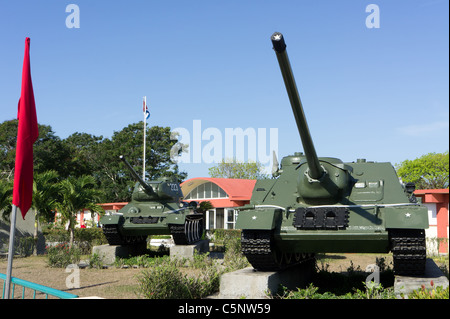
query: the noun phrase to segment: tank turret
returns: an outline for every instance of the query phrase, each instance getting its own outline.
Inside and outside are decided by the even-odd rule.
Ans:
[[[181,189],[176,181],[171,180],[170,178],[164,177],[159,180],[147,182],[142,179],[139,175],[132,167],[122,154],[119,158],[121,159],[129,170],[132,175],[137,182],[134,189],[132,196],[133,200],[143,201],[148,200],[167,199],[171,199],[175,201],[179,201],[183,196]]]

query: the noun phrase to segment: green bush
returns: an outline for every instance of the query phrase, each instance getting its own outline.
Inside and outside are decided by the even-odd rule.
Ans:
[[[240,237],[230,236],[225,243],[224,263],[227,267],[227,271],[233,271],[244,268],[250,266],[250,264],[245,256],[241,253],[241,241]]]
[[[63,268],[67,267],[70,264],[74,264],[80,262],[81,253],[80,249],[74,245],[71,249],[67,243],[62,243],[54,246],[47,246],[46,248],[47,252],[48,264],[50,267]]]
[[[431,289],[427,289],[423,284],[421,288],[422,289],[415,290],[410,294],[408,296],[409,299],[449,299],[449,289],[448,287],[444,289],[440,286],[434,287],[433,281],[431,281],[431,285],[432,287]]]
[[[82,254],[91,254],[93,246],[107,244],[106,236],[105,237],[101,228],[93,228],[75,228],[74,233],[74,243],[80,249]],[[60,243],[69,242],[69,232],[62,228],[48,228],[43,230],[43,232],[46,242],[53,242]]]
[[[158,265],[142,272],[140,277],[138,277],[139,285],[139,291],[146,299],[180,299],[187,298],[189,294],[185,282],[185,278],[177,268],[169,263],[162,265]]]
[[[36,241],[35,241],[34,237],[30,236],[26,237],[20,237],[15,239],[15,244],[16,248],[15,249],[15,253],[19,254],[20,256],[25,257],[32,255],[36,245]]]
[[[161,261],[154,264],[151,268],[143,270],[138,277],[139,287],[138,293],[148,299],[196,299],[204,297],[218,291],[220,282],[220,274],[215,266],[205,266],[199,276],[188,276],[180,271],[179,262],[161,258],[156,258]],[[195,262],[198,267],[199,259]]]

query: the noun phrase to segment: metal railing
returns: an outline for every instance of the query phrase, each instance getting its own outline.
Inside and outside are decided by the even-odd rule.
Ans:
[[[78,296],[73,294],[42,285],[31,282],[15,277],[11,277],[11,299],[14,299],[14,294],[16,285],[21,286],[22,294],[22,299],[25,299],[25,293],[26,289],[31,289],[33,292],[33,299],[36,299],[36,292],[39,292],[45,295],[45,299],[48,299],[48,295],[53,296],[61,299],[65,299],[78,298]],[[0,272],[0,277],[3,281],[2,299],[6,298],[5,297],[6,279],[6,275]]]

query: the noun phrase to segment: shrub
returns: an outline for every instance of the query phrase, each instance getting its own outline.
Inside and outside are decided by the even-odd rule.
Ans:
[[[169,263],[164,263],[143,271],[138,279],[139,283],[139,291],[146,299],[179,299],[188,298],[189,292],[186,286],[186,282],[185,278],[178,269],[178,268]]]
[[[81,252],[79,248],[74,245],[71,249],[67,243],[63,243],[53,246],[46,246],[47,253],[48,263],[50,267],[65,268],[70,264],[74,264],[80,261]]]
[[[90,254],[93,246],[105,244],[107,243],[106,237],[105,237],[101,228],[93,228],[76,228],[74,231],[74,242],[78,247],[81,251],[82,254]],[[53,242],[60,243],[69,242],[69,232],[62,228],[58,228],[48,228],[43,230],[43,232],[46,242]]]
[[[433,281],[431,281],[431,285],[432,287],[431,289],[427,289],[423,284],[421,288],[422,289],[415,290],[410,294],[408,296],[409,299],[449,299],[449,289],[447,286],[444,290],[444,288],[440,286],[434,287]]]
[[[240,237],[233,236],[228,238],[228,239],[225,243],[224,263],[226,266],[228,271],[233,271],[244,268],[250,266],[250,265],[246,257],[242,254],[241,249],[241,241]]]
[[[138,293],[148,299],[196,299],[204,297],[218,291],[220,283],[220,273],[214,265],[209,265],[200,266],[203,270],[198,277],[183,275],[179,268],[179,262],[161,258],[159,262],[155,263],[152,268],[143,270],[138,277],[139,287]],[[197,260],[198,265],[201,260]]]

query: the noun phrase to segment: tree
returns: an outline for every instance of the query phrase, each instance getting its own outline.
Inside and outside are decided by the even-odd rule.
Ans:
[[[58,188],[57,184],[59,176],[56,171],[51,170],[43,173],[34,173],[32,207],[35,211],[35,221],[34,236],[35,242],[37,242],[38,234],[38,226],[40,221],[48,222],[51,217],[54,210],[57,199],[58,193]],[[36,245],[35,247],[35,254],[36,252]]]
[[[405,183],[410,182],[415,183],[417,189],[440,189],[449,187],[449,152],[447,151],[443,153],[429,153],[414,160],[406,160],[401,163],[396,165],[397,173]]]
[[[209,173],[210,177],[223,178],[248,179],[257,179],[268,178],[268,174],[263,173],[264,169],[261,163],[257,162],[247,162],[249,163],[240,162],[235,159],[229,160],[222,159],[222,161],[216,166],[209,168]]]
[[[70,163],[71,155],[69,149],[63,144],[61,140],[52,130],[51,126],[38,124],[39,134],[38,140],[34,144],[34,157],[33,161],[34,165],[34,172],[44,172],[48,170],[56,170],[60,176],[65,177],[70,174]],[[14,174],[17,136],[18,120],[11,120],[0,123],[0,178],[13,179]]]
[[[0,179],[0,212],[2,212],[2,218],[9,221],[9,217],[12,209],[12,204],[13,184],[13,180],[9,180],[1,178]]]
[[[13,176],[15,164],[15,151],[16,145],[18,124],[18,120],[12,120],[10,121],[6,121],[0,124],[0,180],[5,180],[3,179],[9,180],[13,179]]]
[[[131,197],[131,190],[135,182],[128,171],[119,159],[119,155],[124,155],[136,170],[141,174],[143,165],[143,121],[131,124],[119,131],[114,133],[111,139],[84,133],[77,132],[62,140],[53,132],[51,126],[39,124],[39,137],[34,146],[34,173],[43,173],[49,170],[56,171],[62,179],[69,177],[79,177],[85,175],[93,175],[97,184],[97,188],[103,191],[102,201],[129,201]],[[146,129],[147,136],[146,159],[145,165],[148,179],[154,179],[162,177],[175,177],[179,182],[187,178],[187,172],[180,172],[176,163],[171,161],[171,151],[177,140],[171,140],[170,128],[154,126]],[[14,176],[15,153],[17,134],[18,120],[12,120],[0,123],[0,179],[13,180]]]
[[[96,136],[86,133],[82,133],[76,132],[71,135],[62,141],[64,145],[69,151],[71,155],[69,165],[69,175],[73,176],[92,175],[96,166],[98,146],[103,140],[103,136]]]
[[[36,222],[39,218],[39,220],[48,222],[54,217],[53,213],[58,197],[58,192],[59,188],[58,186],[59,176],[57,172],[52,170],[41,173],[34,173],[33,190],[33,195],[32,206],[36,211]]]
[[[69,246],[72,248],[74,236],[74,230],[76,223],[76,217],[78,212],[84,209],[87,209],[94,212],[101,212],[103,211],[102,207],[96,204],[101,194],[97,189],[97,187],[94,177],[87,175],[79,177],[70,177],[61,181],[59,184],[59,191],[60,197],[56,203],[56,208],[61,215],[64,223],[69,222],[68,230],[70,234],[70,239]]]
[[[94,170],[93,174],[106,194],[105,201],[128,201],[132,198],[130,190],[134,186],[135,182],[129,171],[119,159],[119,155],[124,155],[128,161],[140,175],[142,174],[143,160],[143,121],[129,125],[118,132],[115,131],[111,139],[106,139],[94,147],[95,151]],[[146,168],[146,175],[147,179],[151,180],[163,177],[174,177],[179,181],[186,179],[187,173],[178,171],[178,165],[171,160],[170,153],[172,147],[176,141],[170,139],[171,134],[169,127],[164,127],[154,126],[152,127],[147,127]]]

